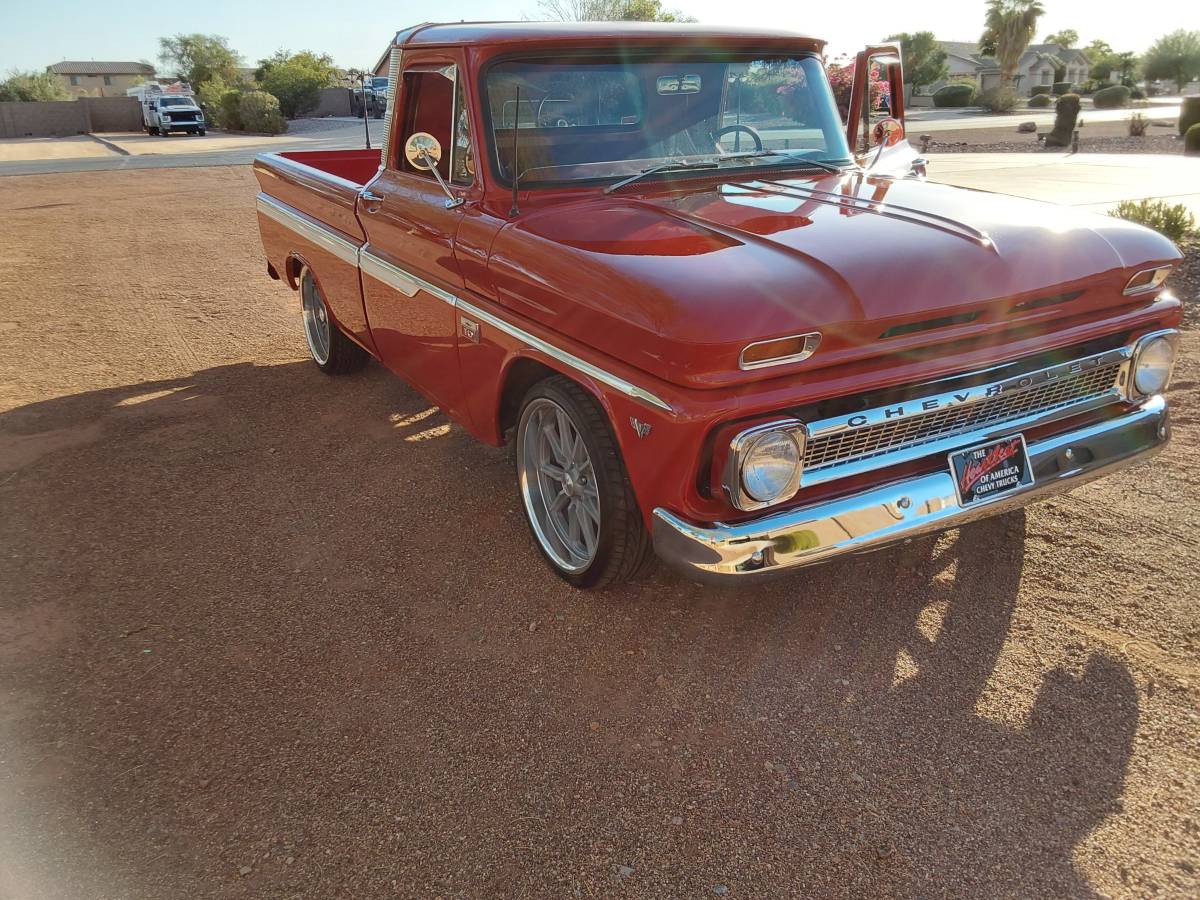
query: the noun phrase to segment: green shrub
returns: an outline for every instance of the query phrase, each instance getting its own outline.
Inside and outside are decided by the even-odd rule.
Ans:
[[[933,100],[935,107],[965,107],[971,105],[975,97],[975,89],[973,85],[965,83],[954,83],[945,85],[933,93]]]
[[[1080,105],[1080,99],[1078,95],[1069,93],[1060,97],[1056,104],[1056,116],[1054,128],[1045,138],[1045,146],[1050,147],[1066,147],[1070,146],[1077,122]]]
[[[1030,96],[1049,95],[1051,91],[1051,85],[1036,85],[1031,88]]]
[[[221,94],[216,107],[217,121],[220,127],[227,130],[239,131],[243,129],[240,108],[242,92],[236,89],[227,89]]]
[[[1004,87],[996,87],[983,92],[979,95],[977,103],[992,113],[1006,113],[1012,111],[1017,105],[1019,101],[1018,95],[1012,89]]]
[[[1200,155],[1200,123],[1196,123],[1189,128],[1184,137],[1184,155]]]
[[[1178,122],[1179,134],[1185,136],[1192,126],[1200,122],[1200,96],[1183,97]]]
[[[1052,92],[1056,96],[1062,96],[1070,92],[1072,87],[1072,82],[1054,82]]]
[[[1127,106],[1130,100],[1131,90],[1123,85],[1112,85],[1096,92],[1093,98],[1093,103],[1096,109],[1112,109]]]
[[[1048,108],[1051,104],[1051,97],[1047,94],[1039,94],[1032,97],[1028,102],[1028,106],[1031,108]]]
[[[278,134],[287,130],[287,123],[280,110],[279,100],[265,91],[252,91],[241,95],[239,106],[239,114],[243,129],[252,132],[268,134]]]
[[[1095,79],[1087,79],[1077,87],[1077,92],[1084,95],[1089,95],[1100,89],[1104,84]]]
[[[1123,201],[1111,211],[1109,215],[1149,227],[1177,243],[1194,231],[1195,217],[1184,204],[1170,204],[1160,200],[1142,200],[1140,201]]]

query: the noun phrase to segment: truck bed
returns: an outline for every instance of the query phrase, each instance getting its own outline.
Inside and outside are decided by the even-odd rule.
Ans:
[[[340,232],[347,239],[361,245],[365,238],[355,215],[356,196],[378,170],[381,156],[380,150],[297,151],[263,154],[255,159],[254,170],[262,193],[284,205]]]

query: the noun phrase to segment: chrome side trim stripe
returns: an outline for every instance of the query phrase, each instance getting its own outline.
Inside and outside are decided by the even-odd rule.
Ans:
[[[257,198],[256,205],[259,212],[290,229],[351,265],[358,266],[359,245],[346,239],[333,230],[305,216],[261,192]]]
[[[466,301],[459,299],[457,306],[459,310],[506,333],[527,345],[540,351],[574,369],[581,372],[610,387],[633,398],[669,412],[674,412],[670,404],[655,395],[572,354],[568,353]]]
[[[362,273],[396,290],[407,297],[415,296],[418,291],[424,291],[477,320],[482,321],[576,370],[630,397],[672,413],[672,407],[659,397],[550,343],[383,259],[361,246],[347,240],[332,230],[260,192],[257,198],[257,207],[259,211],[350,264],[358,267]]]
[[[360,263],[363,273],[395,289],[409,297],[415,296],[418,291],[424,291],[452,306],[456,306],[460,302],[460,298],[385,260],[364,247],[360,256]]]
[[[479,322],[485,323],[560,362],[628,396],[669,412],[673,411],[670,404],[653,394],[566,351],[504,320],[458,296],[442,289],[421,278],[382,259],[364,248],[360,255],[360,266],[363,273],[393,288],[406,296],[413,297],[419,289],[443,301]]]

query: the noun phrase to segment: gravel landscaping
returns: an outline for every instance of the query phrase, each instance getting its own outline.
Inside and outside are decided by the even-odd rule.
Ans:
[[[1178,135],[1175,122],[1161,119],[1152,120],[1145,135],[1138,137],[1128,135],[1128,122],[1101,122],[1089,124],[1085,113],[1081,118],[1079,152],[1164,154],[1177,155],[1183,152],[1183,139]],[[1045,149],[1037,134],[1049,132],[1051,124],[1039,123],[1037,133],[1020,133],[1013,127],[950,130],[931,133],[929,143],[924,143],[918,126],[911,127],[909,135],[911,144],[923,152],[956,153],[1010,152],[1019,153],[1037,152]],[[1063,148],[1053,148],[1052,152],[1063,152]]]

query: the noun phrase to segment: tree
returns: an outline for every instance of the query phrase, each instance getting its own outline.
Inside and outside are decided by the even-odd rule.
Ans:
[[[932,84],[942,80],[948,76],[947,55],[931,31],[924,31],[913,33],[904,32],[888,36],[887,41],[900,41],[905,81],[914,88]]]
[[[540,0],[539,5],[545,14],[560,21],[637,21],[660,22],[695,22],[694,18],[675,11],[663,9],[662,0]]]
[[[1011,87],[1022,55],[1035,35],[1037,22],[1045,12],[1039,0],[988,0],[985,18],[985,28],[980,40],[980,48],[984,54],[994,56],[999,66],[1002,87]]]
[[[198,90],[201,85],[215,78],[230,84],[236,83],[239,79],[240,56],[228,44],[227,39],[221,36],[192,33],[160,38],[160,60],[174,67],[176,74]]]
[[[319,101],[321,88],[335,84],[339,73],[328,55],[304,51],[293,54],[281,49],[270,58],[261,60],[254,76],[264,90],[278,98],[280,110],[286,118],[293,118],[316,107]]]
[[[0,101],[20,101],[24,102],[45,101],[61,101],[74,99],[57,77],[50,72],[20,72],[13,69],[6,80],[0,82]]]
[[[1149,79],[1174,81],[1180,94],[1187,82],[1200,77],[1200,31],[1189,31],[1180,29],[1158,39],[1146,53],[1143,59],[1144,74]]]
[[[1051,43],[1056,44],[1065,49],[1071,49],[1079,42],[1079,34],[1073,29],[1063,29],[1049,35],[1045,39],[1045,43]]]

